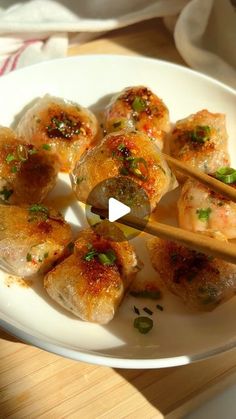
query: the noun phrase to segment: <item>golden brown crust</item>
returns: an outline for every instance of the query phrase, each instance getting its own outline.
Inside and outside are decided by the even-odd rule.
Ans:
[[[170,154],[180,160],[207,173],[214,173],[219,167],[228,166],[230,162],[229,155],[227,149],[227,138],[228,138],[225,125],[225,115],[217,113],[212,113],[207,110],[202,110],[194,114],[177,122],[169,138]]]
[[[108,184],[108,179],[115,178],[113,184],[106,187],[94,197],[93,205],[101,207],[107,195],[114,192],[116,199],[120,200],[135,209],[144,207],[145,197],[148,198],[152,211],[163,195],[168,191],[173,189],[177,184],[175,179],[157,147],[150,140],[146,135],[138,131],[126,132],[122,132],[109,134],[96,146],[85,155],[78,163],[73,173],[73,188],[79,200],[83,202],[87,202],[90,191],[96,190],[97,185],[104,181]],[[134,188],[134,181],[141,193],[135,193],[131,203],[130,201],[132,191],[128,188]],[[139,198],[139,199],[143,192],[141,203],[134,201]],[[122,197],[126,199],[126,189],[128,194],[126,202],[122,201]],[[137,170],[132,167],[136,165]]]
[[[60,215],[53,210],[49,210],[45,207],[37,204],[30,207],[21,207],[0,205],[0,265],[7,264],[8,268],[18,275],[23,276],[28,276],[36,273],[40,271],[44,272],[49,269],[52,265],[56,261],[64,257],[68,252],[67,246],[71,242],[72,238],[71,228]]]
[[[236,266],[215,258],[211,258],[206,255],[196,252],[172,242],[159,239],[151,239],[148,244],[152,264],[159,274],[163,285],[167,287],[170,291],[180,297],[186,305],[192,309],[203,310],[212,310],[220,303],[230,298],[234,295],[236,287]]]
[[[113,318],[119,304],[124,296],[125,291],[137,272],[137,260],[132,246],[128,242],[117,243],[101,236],[89,229],[80,232],[79,236],[75,243],[74,254],[68,258],[51,271],[44,279],[44,285],[49,295],[62,306],[84,320],[104,324],[109,322]],[[112,252],[116,259],[109,264],[105,264],[100,260],[99,255]]]
[[[56,156],[45,150],[37,150],[32,144],[24,144],[21,140],[16,137],[15,133],[11,130],[6,128],[0,127],[0,197],[5,201],[11,204],[19,204],[41,202],[53,188],[56,182],[59,169],[59,162]]]
[[[95,116],[89,110],[71,102],[63,100],[59,98],[47,95],[37,101],[38,102],[25,113],[17,128],[17,132],[23,139],[27,143],[34,144],[35,148],[40,148],[46,144],[50,148],[51,152],[56,154],[60,161],[60,169],[66,172],[70,172],[85,150],[87,150],[96,138],[98,128],[98,124]]]
[[[151,90],[144,86],[133,86],[125,89],[113,98],[105,111],[105,129],[108,133],[121,130],[122,129],[135,129],[148,135],[152,140],[156,140],[159,147],[162,149],[165,133],[169,132],[170,127],[169,116],[169,112],[166,106],[161,99],[156,96]]]

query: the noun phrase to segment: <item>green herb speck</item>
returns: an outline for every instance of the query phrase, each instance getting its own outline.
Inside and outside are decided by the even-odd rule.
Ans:
[[[198,215],[198,219],[202,221],[207,221],[209,218],[211,212],[212,212],[211,208],[203,209],[202,207],[201,209],[197,209],[196,212]]]
[[[148,314],[151,315],[154,313],[147,307],[144,307],[143,310],[144,311]]]
[[[27,253],[26,258],[27,262],[31,262],[32,260],[32,255],[29,253]]]
[[[47,144],[43,144],[42,147],[42,149],[49,151],[51,150],[51,145]]]
[[[13,154],[9,154],[5,157],[7,158],[5,159],[7,163],[9,163],[15,160],[15,156]]]

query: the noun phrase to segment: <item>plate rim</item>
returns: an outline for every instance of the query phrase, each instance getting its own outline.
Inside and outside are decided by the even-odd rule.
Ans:
[[[166,368],[187,365],[199,361],[205,360],[214,356],[219,355],[234,349],[236,346],[236,338],[234,342],[229,342],[225,345],[222,345],[217,348],[204,352],[204,351],[191,356],[185,355],[167,358],[155,358],[151,359],[145,358],[139,358],[135,359],[120,357],[109,355],[101,355],[95,351],[80,350],[70,349],[68,347],[61,345],[52,343],[34,336],[29,333],[24,331],[2,319],[0,319],[0,327],[1,327],[12,335],[19,338],[23,343],[27,343],[51,353],[80,362],[86,362],[91,364],[115,368],[136,369],[153,369]]]
[[[13,77],[16,74],[24,72],[29,71],[33,68],[44,66],[49,66],[58,63],[67,61],[93,60],[98,57],[105,60],[120,60],[137,61],[135,60],[153,63],[158,63],[161,65],[175,68],[188,73],[193,74],[198,77],[200,77],[227,90],[235,95],[236,95],[236,89],[229,85],[213,77],[202,72],[186,66],[176,63],[162,59],[135,55],[113,54],[101,54],[92,54],[74,55],[65,57],[50,59],[43,61],[31,64],[21,68],[11,71],[0,78],[0,85],[2,79]]]
[[[94,350],[89,351],[85,349],[71,349],[63,345],[50,342],[25,331],[5,320],[0,317],[0,325],[4,330],[20,339],[20,340],[52,353],[81,362],[87,362],[93,364],[117,368],[143,369],[164,368],[185,365],[198,361],[203,360],[230,350],[236,347],[236,336],[230,341],[225,344],[209,350],[196,353],[198,354],[176,356],[164,358],[136,358],[136,359],[120,357],[107,354],[101,355]],[[86,55],[78,55],[50,60],[37,63],[18,69],[3,76],[2,80],[8,79],[15,76],[15,74],[34,70],[34,68],[42,67],[46,67],[60,63],[71,61],[71,62],[84,61],[91,61],[99,59],[109,60],[107,61],[117,60],[133,62],[137,61],[141,61],[145,63],[151,63],[172,68],[183,73],[193,74],[195,76],[213,84],[232,94],[236,97],[236,89],[212,77],[193,69],[171,62],[154,58],[141,56],[110,54],[90,54]],[[0,78],[0,91],[1,89],[1,80]]]

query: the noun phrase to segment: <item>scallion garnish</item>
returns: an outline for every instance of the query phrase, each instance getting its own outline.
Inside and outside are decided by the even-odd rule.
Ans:
[[[143,310],[144,311],[148,314],[151,315],[154,313],[147,307],[144,307]]]
[[[29,206],[29,211],[32,212],[41,212],[47,215],[48,215],[49,211],[50,210],[46,207],[40,204],[33,204],[30,208]]]
[[[113,265],[116,260],[116,256],[113,250],[110,249],[105,252],[100,252],[95,249],[89,244],[88,246],[89,250],[85,255],[83,259],[89,262],[90,261],[94,259],[96,257],[102,265],[104,265],[108,266]]]
[[[77,176],[76,180],[76,184],[79,184],[84,180],[86,179],[82,176]]]
[[[147,179],[148,171],[147,164],[145,159],[141,157],[129,157],[125,160],[128,162],[128,170],[137,177],[143,180],[145,180]]]
[[[7,163],[9,163],[15,160],[15,156],[13,154],[9,154],[5,157],[7,158],[5,159]]]
[[[26,258],[27,262],[31,262],[32,260],[32,255],[29,253],[27,253]]]
[[[89,261],[93,260],[95,257],[96,256],[98,255],[97,251],[95,249],[91,249],[89,252],[88,251],[84,257],[84,260]]]
[[[125,148],[125,146],[122,142],[122,144],[119,144],[117,148],[117,150],[122,152]]]
[[[215,174],[216,178],[227,184],[230,184],[236,182],[236,170],[232,168],[228,167],[222,167],[217,170]]]
[[[110,265],[114,264],[115,260],[116,260],[116,256],[114,252],[111,250],[109,250],[105,253],[98,253],[98,258],[100,262],[104,265]]]
[[[137,328],[139,332],[143,334],[147,334],[153,327],[153,321],[151,318],[143,316],[141,316],[134,319],[134,321],[133,326],[134,324],[134,328]]]
[[[13,190],[9,189],[6,188],[6,187],[2,187],[4,188],[0,191],[0,195],[3,195],[3,199],[7,201],[9,199],[13,192]]]
[[[16,173],[18,170],[19,169],[15,166],[14,165],[11,169],[12,174],[13,173]]]
[[[49,151],[51,150],[51,145],[49,144],[43,144],[42,147],[42,149]]]
[[[202,221],[207,221],[209,218],[211,211],[212,211],[211,208],[206,208],[208,209],[197,209],[196,213],[198,214],[198,219]]]
[[[140,112],[145,110],[147,106],[147,104],[145,100],[138,96],[136,96],[132,103],[132,109],[137,112]]]
[[[134,305],[133,309],[136,314],[139,315],[140,315],[140,312],[138,308]]]
[[[113,128],[117,128],[120,127],[122,122],[120,121],[115,122],[113,124]]]
[[[193,142],[201,143],[203,144],[210,139],[210,127],[205,125],[206,126],[199,126],[201,125],[197,126],[190,132],[190,137]]]

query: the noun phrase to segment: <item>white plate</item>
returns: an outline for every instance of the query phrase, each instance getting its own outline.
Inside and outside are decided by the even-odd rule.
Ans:
[[[235,321],[236,315],[236,299],[234,298],[210,313],[190,314],[175,296],[166,295],[161,303],[164,307],[164,312],[159,312],[151,301],[139,300],[130,297],[126,298],[114,320],[107,327],[83,322],[69,314],[51,301],[44,291],[40,281],[31,288],[25,288],[15,284],[8,287],[3,273],[1,273],[0,292],[0,312],[1,326],[21,339],[52,352],[78,360],[122,368],[153,368],[179,365],[202,359],[234,347],[236,343]],[[232,165],[236,165],[235,145],[236,131],[235,111],[236,107],[236,96],[233,90],[205,76],[185,68],[165,62],[143,58],[134,58],[118,56],[97,56],[76,57],[47,62],[14,72],[0,79],[0,124],[8,126],[14,123],[23,109],[29,102],[37,97],[48,93],[74,100],[86,106],[103,106],[106,102],[106,96],[118,91],[129,85],[143,84],[148,86],[164,100],[169,109],[172,122],[204,108],[214,112],[222,112],[226,114]],[[147,306],[153,309],[154,328],[148,335],[141,335],[133,326],[134,313],[132,309],[134,304],[140,308]],[[151,268],[145,246],[141,239],[136,240],[136,248],[145,263],[145,270],[140,274],[152,278],[157,274]],[[84,219],[79,204],[74,204],[66,213],[66,218],[75,224]],[[70,190],[63,175],[54,194],[67,194]]]

